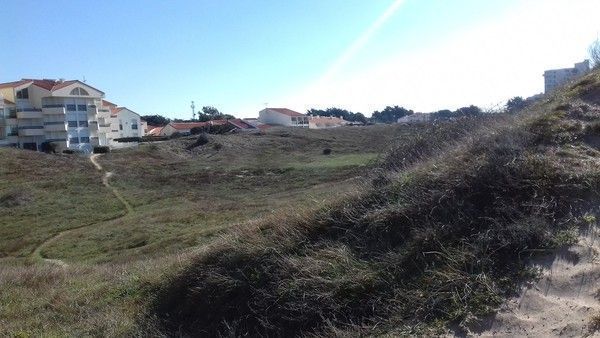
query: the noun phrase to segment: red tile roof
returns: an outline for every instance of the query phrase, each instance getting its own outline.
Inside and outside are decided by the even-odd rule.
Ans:
[[[149,128],[147,133],[146,134],[146,135],[151,136],[159,136],[162,131],[164,127],[155,127],[151,129]]]
[[[171,122],[170,124],[174,129],[181,130],[186,130],[191,129],[195,127],[203,127],[208,125],[208,122]]]
[[[125,109],[125,107],[110,107],[111,113],[111,117],[116,117],[121,110]]]
[[[212,125],[224,125],[228,123],[228,120],[210,120],[212,121],[202,122],[171,122],[170,124],[174,129],[181,130],[187,130],[191,129],[195,127],[202,127]]]
[[[102,105],[106,107],[117,107],[117,105],[107,100],[103,99],[102,101]]]
[[[305,116],[305,115],[289,109],[285,108],[267,108],[268,110],[275,111],[282,114],[293,117],[296,116]]]
[[[255,129],[255,127],[247,123],[240,119],[231,119],[227,121],[234,126],[240,129]]]
[[[30,83],[48,91],[54,91],[65,87],[78,82],[99,92],[103,94],[103,92],[78,80],[70,80],[64,81],[49,79],[23,79],[18,81],[3,83],[0,84],[0,88],[12,88],[20,86],[26,84]]]
[[[29,80],[19,80],[21,81],[16,81],[4,83],[0,83],[0,88],[12,88],[20,86],[27,83],[32,82]]]

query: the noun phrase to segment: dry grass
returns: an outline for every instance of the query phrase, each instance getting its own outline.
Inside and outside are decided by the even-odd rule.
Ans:
[[[519,117],[503,117],[434,126],[392,151],[372,178],[373,184],[362,187],[359,192],[311,211],[291,217],[272,218],[237,229],[221,240],[214,242],[183,271],[166,281],[152,309],[167,333],[198,335],[266,335],[270,336],[327,335],[338,332],[366,335],[397,334],[428,334],[448,324],[468,325],[473,318],[492,312],[518,286],[518,282],[532,276],[523,263],[530,254],[570,243],[570,236],[564,236],[596,206],[600,184],[596,146],[588,136],[594,131],[587,126],[600,121],[600,110],[588,97],[572,96],[590,92],[582,84],[574,93],[562,93],[530,108]],[[570,107],[588,105],[585,119],[579,118],[581,112]],[[566,151],[574,156],[562,156]]]
[[[186,138],[103,155],[98,161],[115,173],[110,182],[135,208],[127,216],[123,207],[101,183],[102,173],[96,170],[85,156],[50,155],[12,149],[0,149],[0,335],[107,336],[143,335],[152,329],[152,323],[144,324],[144,332],[139,331],[139,315],[146,308],[154,287],[167,272],[179,268],[191,250],[210,242],[232,226],[271,215],[296,212],[329,202],[354,189],[361,172],[373,166],[378,156],[373,140],[388,143],[396,138],[409,137],[412,131],[390,127],[374,127],[321,132],[276,130],[264,135],[239,135],[213,136],[206,148],[186,152]],[[39,256],[64,261],[66,268],[42,261]],[[336,150],[332,156],[322,156],[324,144]],[[222,147],[213,147],[217,140]]]

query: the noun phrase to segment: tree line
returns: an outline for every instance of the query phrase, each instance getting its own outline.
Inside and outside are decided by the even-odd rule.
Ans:
[[[334,107],[323,109],[310,109],[305,113],[309,116],[316,116],[335,117],[342,118],[347,121],[360,124],[377,123],[395,123],[401,118],[415,114],[413,110],[403,107],[395,105],[386,107],[380,111],[374,111],[371,117],[367,118],[363,113],[350,111],[345,109]],[[488,113],[475,105],[470,105],[454,110],[444,109],[429,113],[432,120],[445,120],[464,117],[473,117]],[[211,106],[204,106],[193,121],[203,122],[222,119],[231,119],[236,118],[232,115],[221,113],[217,108]],[[514,114],[524,109],[536,99],[525,99],[518,96],[512,98],[498,111],[493,111],[496,113],[505,113]],[[192,120],[172,119],[157,114],[155,115],[146,115],[141,117],[150,125],[157,126],[163,126],[171,122],[188,122]]]

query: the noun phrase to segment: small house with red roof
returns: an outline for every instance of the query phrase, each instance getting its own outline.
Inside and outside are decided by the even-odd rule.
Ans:
[[[285,108],[266,108],[259,112],[259,116],[258,120],[262,123],[270,125],[286,126],[293,127],[309,127],[309,117],[304,114]]]

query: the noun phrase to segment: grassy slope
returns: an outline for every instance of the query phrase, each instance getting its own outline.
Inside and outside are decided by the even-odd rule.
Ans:
[[[190,248],[210,242],[215,235],[234,225],[282,212],[299,212],[330,201],[355,188],[356,177],[372,166],[379,153],[396,141],[411,138],[417,130],[395,127],[367,127],[325,131],[291,130],[272,130],[263,135],[237,135],[213,136],[209,145],[189,151],[184,150],[192,138],[148,145],[136,149],[120,151],[98,158],[104,168],[114,172],[111,182],[134,207],[134,212],[124,216],[123,207],[101,183],[102,173],[94,169],[86,157],[49,155],[12,149],[0,149],[0,309],[0,335],[28,334],[67,335],[123,335],[136,330],[137,316],[147,304],[148,296],[163,275],[180,269]],[[64,268],[40,261],[32,253],[36,247],[67,229],[72,229],[43,246],[39,253],[44,257],[63,260],[70,265]],[[328,156],[321,154],[324,148],[333,148],[333,154]],[[217,142],[223,146],[218,150],[214,149]]]
[[[518,281],[531,276],[524,268],[523,259],[533,253],[567,244],[572,240],[572,229],[590,212],[596,212],[600,179],[598,148],[600,144],[600,75],[595,73],[514,118],[491,119],[481,127],[465,126],[462,131],[443,127],[421,139],[417,137],[389,154],[372,184],[343,200],[297,216],[272,218],[240,228],[221,240],[214,242],[184,269],[165,284],[153,307],[165,330],[197,335],[236,334],[291,336],[305,334],[405,334],[430,332],[454,323],[463,328],[472,325],[476,317],[493,311],[506,295],[514,291]],[[456,145],[446,141],[449,133],[472,134]]]

